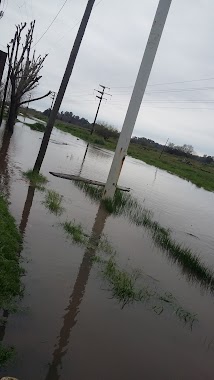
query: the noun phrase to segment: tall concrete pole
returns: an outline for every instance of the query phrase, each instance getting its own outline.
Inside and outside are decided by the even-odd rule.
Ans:
[[[115,153],[106,184],[103,195],[103,199],[109,198],[113,198],[122,167],[128,148],[141,104],[145,91],[152,67],[159,44],[166,20],[172,0],[160,0],[158,6],[147,43],[136,81],[132,94],[128,108],[120,136],[118,142]]]
[[[88,1],[81,23],[70,55],[64,75],[58,92],[54,104],[53,108],[51,111],[43,138],[37,158],[33,170],[39,172],[46,152],[50,137],[56,118],[58,112],[62,102],[69,80],[75,63],[76,59],[85,31],[95,0],[88,0]]]

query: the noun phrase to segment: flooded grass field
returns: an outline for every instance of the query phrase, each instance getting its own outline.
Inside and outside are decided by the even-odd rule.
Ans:
[[[85,161],[82,166],[86,143],[70,135],[54,129],[42,169],[42,174],[49,180],[37,186],[22,173],[32,168],[41,143],[42,133],[31,129],[18,122],[10,141],[5,141],[1,148],[0,181],[1,190],[10,202],[10,211],[15,218],[23,238],[23,249],[20,256],[21,265],[26,270],[22,279],[24,294],[15,313],[7,312],[0,328],[1,345],[14,346],[15,356],[9,366],[0,368],[0,375],[11,375],[23,380],[113,379],[213,379],[214,337],[213,319],[214,315],[213,273],[214,269],[214,194],[198,188],[187,181],[127,156],[120,178],[120,185],[131,188],[130,195],[121,195],[115,204],[100,204],[100,190],[93,186],[88,186],[51,176],[49,171],[73,174],[104,182],[107,177],[113,156],[112,152],[90,145]],[[0,138],[3,139],[3,130],[0,130]]]

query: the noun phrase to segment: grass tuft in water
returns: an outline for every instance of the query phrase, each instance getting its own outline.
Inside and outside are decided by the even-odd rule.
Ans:
[[[27,170],[29,171],[23,172],[24,177],[28,179],[30,181],[31,185],[39,188],[43,189],[42,185],[45,185],[48,181],[46,177],[42,174],[32,170],[32,169]]]
[[[44,205],[53,213],[57,215],[61,215],[63,211],[63,207],[61,205],[63,197],[60,194],[53,190],[48,190],[46,194],[45,195],[45,199],[43,202]]]
[[[3,367],[7,365],[14,359],[15,353],[15,349],[12,347],[7,347],[3,346],[0,342],[0,363],[1,367]]]
[[[125,271],[118,268],[114,259],[110,258],[106,263],[104,267],[103,272],[104,277],[108,280],[111,286],[112,293],[113,297],[117,299],[118,301],[122,303],[123,307],[128,303],[131,303],[135,301],[140,301],[142,298],[142,293],[140,290],[136,289],[135,284],[139,274],[134,273],[130,274]]]
[[[92,199],[92,200],[97,201],[101,200],[102,196],[103,190],[102,188],[97,186],[88,184],[81,181],[74,181],[73,183],[80,189],[88,196]]]
[[[84,233],[83,228],[81,224],[76,224],[75,221],[71,222],[65,221],[67,222],[62,223],[62,225],[65,231],[71,236],[73,241],[76,243],[87,244],[86,234]]]
[[[112,246],[109,242],[106,236],[104,235],[102,235],[101,239],[100,239],[98,244],[97,249],[98,252],[102,252],[108,255],[113,255],[115,252],[114,248]]]
[[[207,267],[198,256],[194,254],[191,250],[176,242],[171,236],[171,231],[168,229],[163,227],[157,222],[152,219],[152,213],[141,206],[136,199],[129,194],[117,190],[113,200],[108,199],[103,202],[108,212],[118,216],[122,215],[128,219],[137,226],[146,228],[151,235],[156,245],[166,252],[169,259],[178,264],[182,268],[182,272],[186,275],[188,280],[197,280],[201,285],[214,291],[214,275],[212,270]],[[98,188],[89,184],[80,183],[76,185],[85,192],[84,193],[94,200],[96,201],[100,201],[102,197],[102,189]]]
[[[122,309],[126,304],[131,304],[135,302],[151,303],[150,309],[154,311],[155,313],[160,314],[164,311],[166,307],[170,307],[176,316],[186,324],[190,324],[191,326],[196,319],[196,316],[185,310],[177,304],[176,299],[169,293],[159,294],[154,287],[149,286],[149,282],[152,279],[146,275],[144,279],[140,270],[131,270],[131,274],[128,270],[120,269],[115,259],[116,253],[114,249],[108,241],[106,236],[102,236],[98,239],[89,238],[89,236],[85,233],[82,224],[77,224],[75,221],[62,223],[63,228],[71,237],[74,243],[84,245],[89,251],[91,258],[91,260],[101,266],[101,272],[104,279],[108,282],[110,290],[112,294],[112,298],[116,299],[122,305]],[[95,253],[98,252],[110,255],[108,260]],[[138,280],[142,280],[140,286]]]
[[[183,308],[179,306],[176,310],[175,312],[179,319],[183,321],[188,324],[190,324],[191,328],[192,328],[194,322],[197,321],[197,315],[189,312],[184,309]]]
[[[29,126],[31,130],[33,130],[41,132],[45,132],[46,126],[42,123],[37,122],[32,124],[30,123],[25,123],[25,125]]]
[[[122,309],[125,305],[137,302],[141,302],[147,305],[148,309],[159,315],[166,311],[168,308],[181,321],[192,328],[194,322],[197,321],[197,316],[181,307],[178,303],[176,299],[172,294],[167,292],[160,294],[153,285],[149,284],[149,276],[143,276],[139,270],[132,270],[131,273],[129,271],[119,268],[113,256],[107,260],[103,259],[97,255],[92,259],[102,267],[102,274],[105,280],[107,280],[110,286],[110,290],[113,298],[117,299],[122,306]]]
[[[129,197],[123,193],[123,192],[118,189],[116,191],[113,199],[106,199],[102,201],[105,206],[106,210],[110,213],[118,214],[122,208],[126,207],[129,200]]]

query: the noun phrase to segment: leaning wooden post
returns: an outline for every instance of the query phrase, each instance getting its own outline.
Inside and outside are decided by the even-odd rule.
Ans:
[[[104,191],[103,195],[103,199],[109,198],[113,198],[124,160],[126,156],[131,137],[138,114],[145,91],[152,67],[158,47],[161,37],[172,0],[160,0],[158,6],[147,43],[141,64],[135,84],[130,101],[120,136],[118,142]]]

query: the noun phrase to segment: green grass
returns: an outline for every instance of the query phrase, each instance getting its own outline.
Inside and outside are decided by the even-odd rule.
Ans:
[[[95,133],[92,136],[90,133],[90,129],[85,128],[77,126],[72,125],[72,124],[60,122],[61,121],[57,121],[55,124],[55,127],[60,130],[64,132],[69,133],[88,142],[90,142],[101,146],[105,146],[107,144],[106,143],[103,137],[100,136]]]
[[[25,123],[25,125],[29,126],[31,130],[39,131],[40,132],[44,132],[46,128],[46,126],[44,124],[37,122],[33,124],[29,123]]]
[[[45,199],[43,202],[43,203],[45,206],[47,208],[53,213],[57,215],[61,215],[63,211],[63,208],[61,204],[62,202],[63,197],[60,194],[53,190],[48,190],[46,194],[45,195]]]
[[[29,171],[23,172],[24,177],[28,179],[30,182],[32,186],[39,187],[43,188],[42,185],[45,185],[48,181],[46,177],[42,174],[32,170],[32,169],[27,170]]]
[[[23,273],[23,269],[19,266],[19,258],[18,253],[20,252],[22,243],[20,235],[15,223],[14,219],[9,212],[7,203],[4,198],[0,195],[0,308],[6,308],[14,302],[14,299],[21,296],[23,291],[23,287],[21,281],[21,277]]]
[[[7,365],[13,360],[15,355],[15,351],[13,347],[7,347],[3,346],[0,342],[0,366],[3,367]]]
[[[14,313],[17,309],[17,303],[23,294],[23,286],[21,280],[21,278],[24,272],[19,263],[19,254],[22,244],[21,236],[16,226],[14,218],[11,215],[8,209],[7,201],[0,194],[0,308]],[[4,366],[11,360],[14,355],[14,349],[5,347],[0,343],[0,366]]]
[[[83,228],[81,224],[76,224],[75,221],[71,222],[65,221],[67,222],[62,223],[62,225],[67,234],[69,234],[72,238],[72,240],[76,243],[86,244],[87,242],[86,238],[86,234],[84,233]]]
[[[214,276],[213,271],[206,266],[198,256],[192,253],[190,249],[178,243],[171,237],[171,233],[169,229],[163,227],[157,222],[152,219],[152,213],[141,206],[136,199],[129,194],[117,190],[113,200],[109,199],[105,200],[104,204],[107,210],[114,215],[123,216],[128,219],[132,223],[139,227],[143,227],[147,229],[156,245],[162,249],[167,255],[170,260],[178,264],[181,268],[184,275],[191,281],[197,281],[204,287],[214,292]],[[97,202],[101,201],[103,189],[81,182],[74,182],[74,184],[84,191],[85,194]]]

